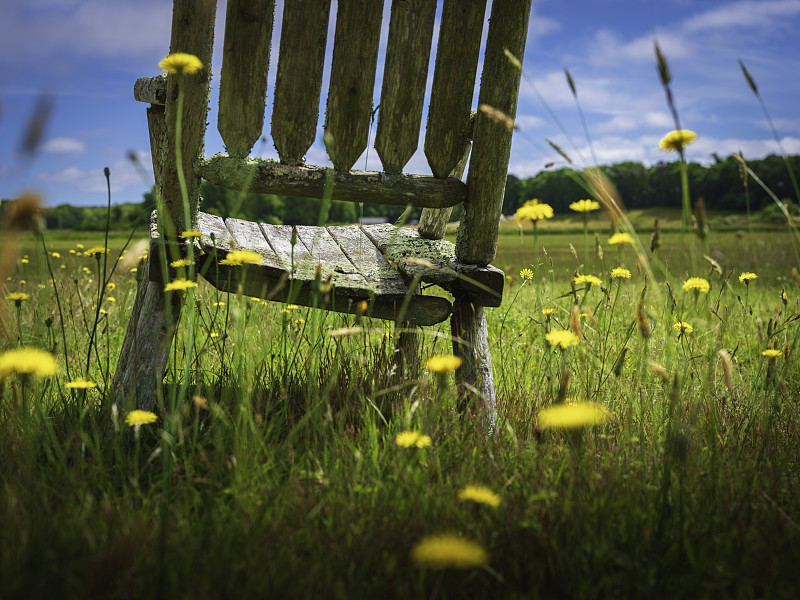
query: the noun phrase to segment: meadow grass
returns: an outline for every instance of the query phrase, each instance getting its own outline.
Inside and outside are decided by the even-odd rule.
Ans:
[[[52,286],[39,242],[29,242],[6,288],[30,294],[28,301],[5,301],[3,351],[22,346],[50,349],[63,368],[57,377],[8,376],[0,388],[0,597],[162,597],[510,597],[797,597],[796,566],[800,557],[800,427],[798,349],[800,302],[789,232],[770,232],[769,243],[738,233],[712,234],[702,269],[697,272],[679,234],[664,234],[654,281],[647,281],[630,246],[611,247],[601,233],[602,258],[595,251],[584,266],[580,233],[548,234],[546,225],[540,229],[538,260],[530,236],[502,233],[497,263],[509,274],[502,307],[487,311],[498,400],[499,428],[489,437],[472,414],[457,411],[452,376],[424,372],[415,380],[399,380],[390,373],[395,332],[389,323],[362,319],[353,335],[331,336],[331,331],[352,326],[355,318],[220,293],[205,284],[185,292],[185,313],[196,309],[193,341],[180,329],[153,423],[130,428],[124,420],[132,406],[112,407],[110,382],[136,292],[136,250],[116,261],[125,239],[111,236],[109,265],[119,262],[97,311],[99,261],[79,254],[103,239],[47,239],[56,284]],[[470,569],[435,569],[416,563],[411,552],[427,536],[448,533],[475,542],[488,553],[488,561]],[[611,415],[603,426],[566,431],[542,428],[537,415],[548,406],[580,400],[596,402]],[[452,352],[448,326],[425,329],[422,357]],[[484,485],[500,497],[499,507],[458,498],[465,485]],[[544,333],[571,329],[581,341],[565,350],[550,348]],[[397,435],[406,430],[430,436],[430,445],[398,446]],[[67,366],[72,379],[83,376],[98,384],[93,390],[67,389]],[[708,293],[681,290],[688,277],[706,278]],[[596,275],[601,286],[571,283],[576,272]],[[627,268],[631,278],[609,279],[613,267]],[[759,275],[747,285],[737,278],[746,270]],[[175,388],[189,385],[181,403]]]

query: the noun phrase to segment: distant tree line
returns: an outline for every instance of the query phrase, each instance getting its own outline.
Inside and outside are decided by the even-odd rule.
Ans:
[[[405,207],[335,201],[328,203],[314,199],[243,193],[227,190],[203,181],[201,210],[222,216],[278,224],[353,223],[364,217],[383,217],[392,223],[401,218],[406,222],[420,218],[420,209],[405,211]],[[688,164],[692,202],[703,196],[707,208],[734,212],[746,210],[747,197],[752,211],[775,205],[767,194],[751,177],[747,179],[748,197],[739,163],[732,157],[722,158],[714,154],[714,164],[706,166],[696,163]],[[679,164],[661,162],[648,168],[637,162],[624,162],[600,167],[616,187],[626,208],[681,207]],[[568,211],[569,204],[590,195],[580,186],[580,171],[563,168],[542,171],[532,178],[520,179],[512,175],[508,176],[502,211],[506,215],[512,215],[527,200],[536,198],[551,205],[557,213]],[[106,226],[107,216],[106,207],[88,207],[65,204],[49,209],[45,216],[48,228],[54,229],[103,230]],[[748,161],[749,168],[780,198],[797,202],[784,160],[779,156],[771,155],[763,159]],[[112,229],[129,229],[138,221],[144,229],[155,204],[152,192],[145,195],[144,202],[115,205],[111,206],[110,223]],[[800,175],[800,156],[791,156],[789,160],[793,172]],[[456,206],[451,218],[455,220],[460,216],[461,208]]]
[[[625,207],[629,209],[656,207],[681,207],[680,166],[678,162],[667,163],[661,162],[648,168],[636,161],[599,167],[616,187]],[[527,200],[536,198],[551,205],[557,213],[569,211],[569,204],[590,196],[581,185],[578,170],[562,169],[542,171],[532,178],[522,180],[509,175],[504,196],[503,213],[510,216]],[[736,212],[746,210],[747,200],[743,175],[738,162],[731,156],[723,159],[714,154],[715,163],[707,167],[697,163],[688,164],[690,191],[693,205],[698,197],[704,197],[706,208]],[[781,156],[771,155],[763,159],[748,161],[748,166],[779,199],[797,201],[786,165]],[[752,177],[747,177],[750,209],[754,211],[774,204],[767,193]],[[788,161],[796,176],[800,175],[800,156],[791,156]]]

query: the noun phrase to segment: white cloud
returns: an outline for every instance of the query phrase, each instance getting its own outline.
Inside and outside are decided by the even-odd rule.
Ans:
[[[47,172],[39,174],[39,179],[46,182],[62,184],[73,188],[80,192],[87,193],[107,193],[107,186],[103,168],[83,169],[75,166],[71,166],[57,172]],[[119,159],[110,166],[110,175],[112,198],[112,203],[114,199],[113,194],[121,192],[132,186],[140,187],[145,192],[148,187],[131,161],[126,159]],[[140,160],[146,170],[150,171],[151,162],[148,154],[139,153]]]
[[[171,3],[151,0],[132,2],[124,0],[87,0],[80,2],[49,2],[52,6],[33,3],[13,3],[4,9],[4,15],[0,25],[0,62],[19,62],[21,56],[31,61],[47,58],[62,63],[70,57],[84,57],[95,55],[96,59],[144,57],[165,53],[168,48],[171,19]]]
[[[739,2],[731,3],[693,16],[685,20],[682,27],[685,31],[690,33],[724,30],[739,28],[771,28],[779,21],[788,17],[800,15],[800,0],[783,0],[763,1],[746,0]]]
[[[40,150],[44,152],[49,152],[59,154],[83,154],[86,150],[86,144],[82,141],[78,139],[69,137],[61,137],[48,140],[41,145]]]

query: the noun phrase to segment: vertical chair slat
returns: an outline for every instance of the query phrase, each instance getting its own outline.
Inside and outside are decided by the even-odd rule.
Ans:
[[[512,131],[480,111],[477,115],[467,182],[468,190],[457,238],[456,255],[459,261],[472,264],[487,265],[495,256],[501,211],[512,139]],[[494,0],[492,8],[479,97],[479,105],[487,105],[504,113],[511,119],[515,118],[521,73],[519,68],[511,63],[505,53],[506,49],[522,62],[532,0]]]
[[[294,0],[285,3],[283,17],[271,131],[276,149],[282,162],[294,165],[301,163],[304,155],[315,139],[331,0]]]
[[[366,147],[368,142],[375,74],[379,47],[383,0],[339,0],[331,76],[326,115],[326,146],[335,170],[348,172]]]
[[[216,0],[175,0],[173,4],[172,29],[170,53],[188,53],[197,56],[205,67],[193,75],[184,75],[184,96],[182,126],[182,167],[187,187],[191,211],[195,214],[201,179],[194,173],[193,163],[202,151],[204,138],[207,112]],[[190,227],[191,223],[185,223],[185,214],[177,172],[175,149],[170,147],[164,158],[162,172],[161,193],[174,226],[178,231]],[[176,75],[168,75],[166,114],[167,140],[175,140],[178,100],[178,79]]]
[[[480,45],[486,4],[486,0],[445,0],[442,15],[424,148],[429,165],[435,177],[443,178],[448,176],[456,167],[464,152],[464,148],[469,142],[468,134],[472,99],[480,50]]]
[[[274,0],[228,0],[227,7],[220,89],[218,123],[218,129],[230,156],[241,157],[247,156],[262,132],[274,7]]]
[[[400,173],[417,148],[436,8],[436,0],[393,0],[381,95],[375,147],[387,173]]]

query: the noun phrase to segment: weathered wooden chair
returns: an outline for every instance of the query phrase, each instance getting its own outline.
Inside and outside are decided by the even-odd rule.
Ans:
[[[444,0],[424,147],[433,176],[407,175],[402,170],[417,148],[437,4],[436,0],[393,0],[375,142],[385,172],[358,172],[351,169],[367,146],[384,0],[338,0],[324,139],[334,169],[305,165],[303,157],[315,140],[331,0],[285,0],[270,133],[281,161],[247,157],[262,131],[275,0],[228,0],[219,99],[218,128],[228,153],[205,158],[203,148],[209,96],[210,71],[216,0],[174,0],[170,53],[183,52],[198,56],[205,68],[185,78],[181,165],[192,205],[191,222],[186,222],[177,173],[175,143],[178,93],[176,75],[139,79],[135,87],[135,99],[151,104],[147,112],[155,177],[164,204],[151,237],[166,235],[177,245],[177,234],[191,228],[203,233],[195,243],[199,271],[217,288],[236,292],[242,282],[245,294],[311,306],[320,276],[332,285],[328,310],[355,313],[359,301],[367,299],[369,316],[396,321],[402,331],[400,344],[411,357],[417,340],[416,328],[451,319],[454,353],[465,360],[455,376],[465,394],[481,399],[484,417],[494,422],[495,397],[484,306],[500,306],[505,275],[488,264],[494,257],[513,131],[484,112],[471,110],[487,0]],[[199,211],[201,178],[230,189],[283,195],[424,207],[419,229],[372,226],[295,227],[271,225],[217,217]],[[151,251],[146,280],[141,283],[114,379],[117,398],[136,396],[139,407],[152,408],[174,334],[165,328],[166,301],[162,271]],[[521,72],[506,53],[523,59],[531,0],[493,0],[478,102],[515,118]],[[238,277],[243,268],[218,264],[233,249],[249,249],[261,254],[261,265],[248,265],[246,278]],[[464,203],[456,245],[441,239],[452,207]],[[455,300],[421,293],[420,283],[435,283],[452,294]],[[173,320],[181,305],[172,297]],[[469,157],[467,183],[460,181]]]

